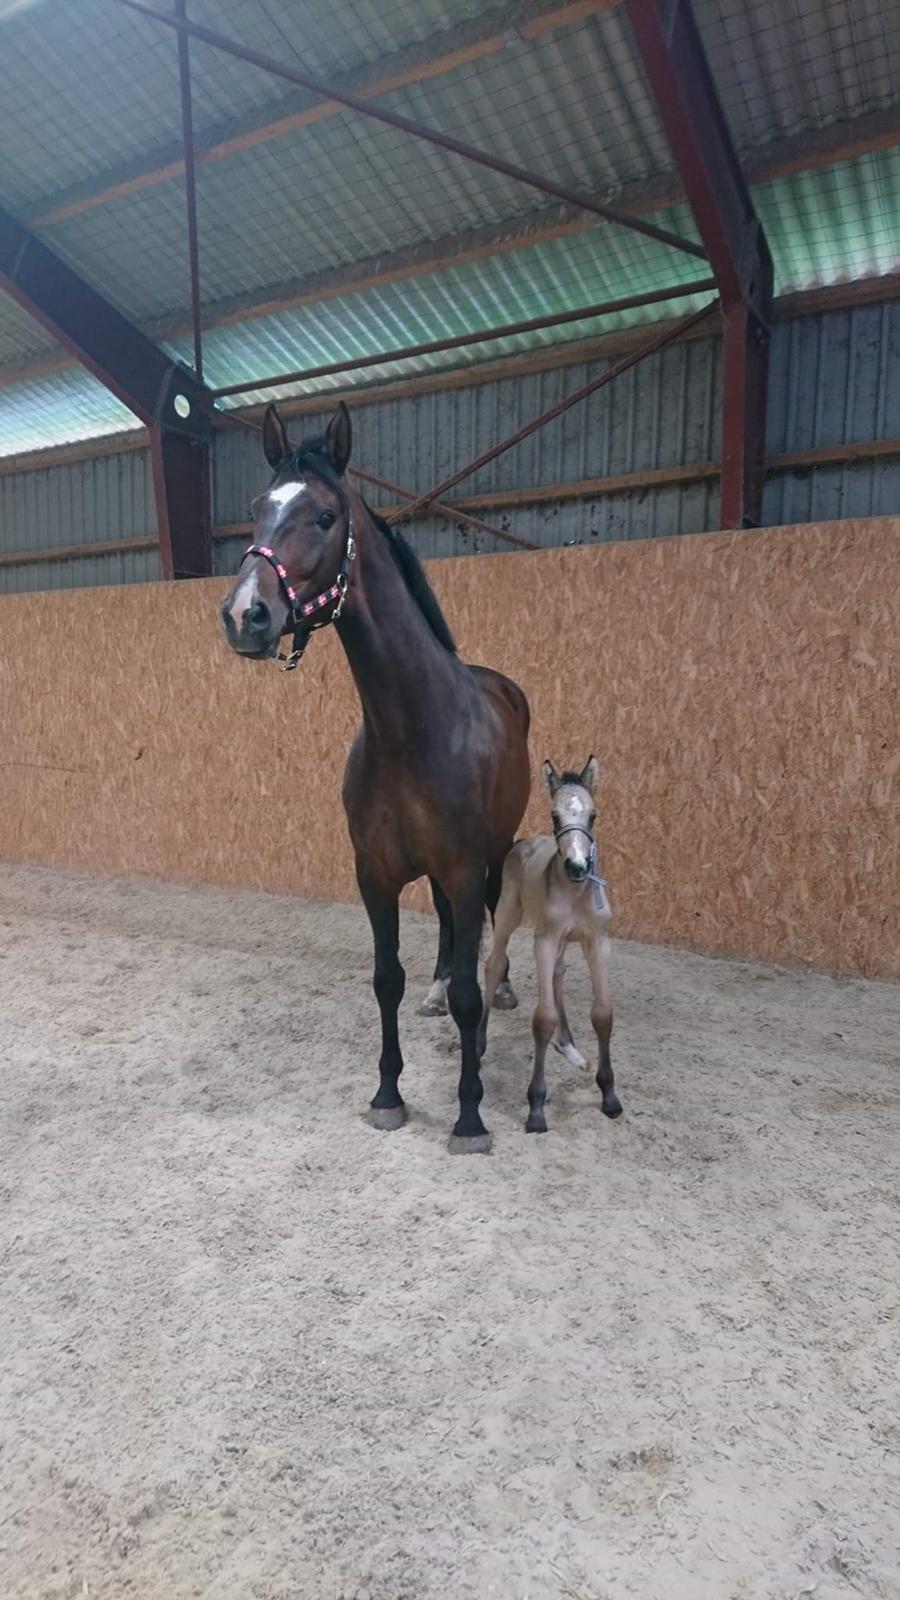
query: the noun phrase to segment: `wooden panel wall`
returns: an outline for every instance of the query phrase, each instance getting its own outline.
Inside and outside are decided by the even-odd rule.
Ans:
[[[900,517],[436,562],[431,574],[467,657],[505,669],[525,687],[533,708],[533,761],[581,762],[593,748],[604,762],[600,841],[620,933],[710,950],[900,978]],[[338,792],[344,755],[357,720],[354,689],[336,639],[326,633],[313,640],[301,670],[292,675],[232,657],[218,637],[216,606],[224,584],[214,581],[0,598],[0,857],[108,872],[209,880],[339,899],[356,897]],[[528,823],[543,826],[547,804],[536,791]]]

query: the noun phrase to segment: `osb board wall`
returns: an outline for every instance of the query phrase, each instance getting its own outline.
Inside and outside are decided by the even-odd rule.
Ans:
[[[900,517],[437,562],[430,573],[467,657],[505,669],[526,688],[533,710],[532,758],[577,764],[593,749],[604,762],[599,843],[621,934],[696,947],[900,978],[900,753]],[[271,665],[239,662],[219,640],[216,613],[222,581],[4,597],[0,602],[1,857],[88,869],[210,880],[337,899],[356,897],[339,796],[343,759],[357,721],[356,694],[335,636],[314,638],[300,672],[284,676]],[[546,826],[547,802],[536,787],[526,827]]]

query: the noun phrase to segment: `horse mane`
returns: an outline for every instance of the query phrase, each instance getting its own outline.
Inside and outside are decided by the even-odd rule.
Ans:
[[[417,554],[402,534],[383,519],[363,499],[363,504],[373,524],[385,540],[406,587],[438,642],[451,654],[457,654],[456,643]],[[278,471],[290,470],[300,475],[308,471],[325,480],[342,498],[346,498],[346,487],[327,456],[325,434],[305,442],[284,461]]]
[[[559,776],[559,782],[558,787],[568,786],[585,787],[583,783],[581,773],[577,773],[570,770],[565,770]]]

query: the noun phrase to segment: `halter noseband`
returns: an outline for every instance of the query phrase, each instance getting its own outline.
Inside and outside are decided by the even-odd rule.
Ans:
[[[595,903],[598,910],[603,910],[605,902],[608,906],[607,880],[597,875],[597,848],[595,839],[590,830],[580,825],[570,824],[554,828],[554,836],[557,841],[563,836],[572,832],[582,833],[589,841],[590,849],[586,879],[593,885]]]
[[[356,544],[353,531],[352,512],[348,512],[348,526],[346,542],[340,568],[334,584],[308,601],[301,604],[284,566],[270,547],[253,543],[244,551],[241,562],[251,556],[258,556],[266,560],[275,572],[289,605],[289,617],[282,634],[294,629],[290,653],[275,652],[275,660],[284,663],[282,670],[286,672],[296,669],[303,655],[312,631],[337,621],[341,614],[347,595],[351,568],[356,555]],[[316,615],[329,606],[333,606],[330,615],[322,617]]]

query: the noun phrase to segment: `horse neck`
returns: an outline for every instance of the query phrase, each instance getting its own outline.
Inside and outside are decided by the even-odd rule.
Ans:
[[[419,741],[435,725],[438,708],[445,703],[449,679],[458,671],[458,661],[436,638],[402,577],[384,536],[375,527],[364,504],[354,496],[353,511],[357,553],[346,609],[336,626],[359,693],[366,724],[381,743],[403,745],[413,738]]]

